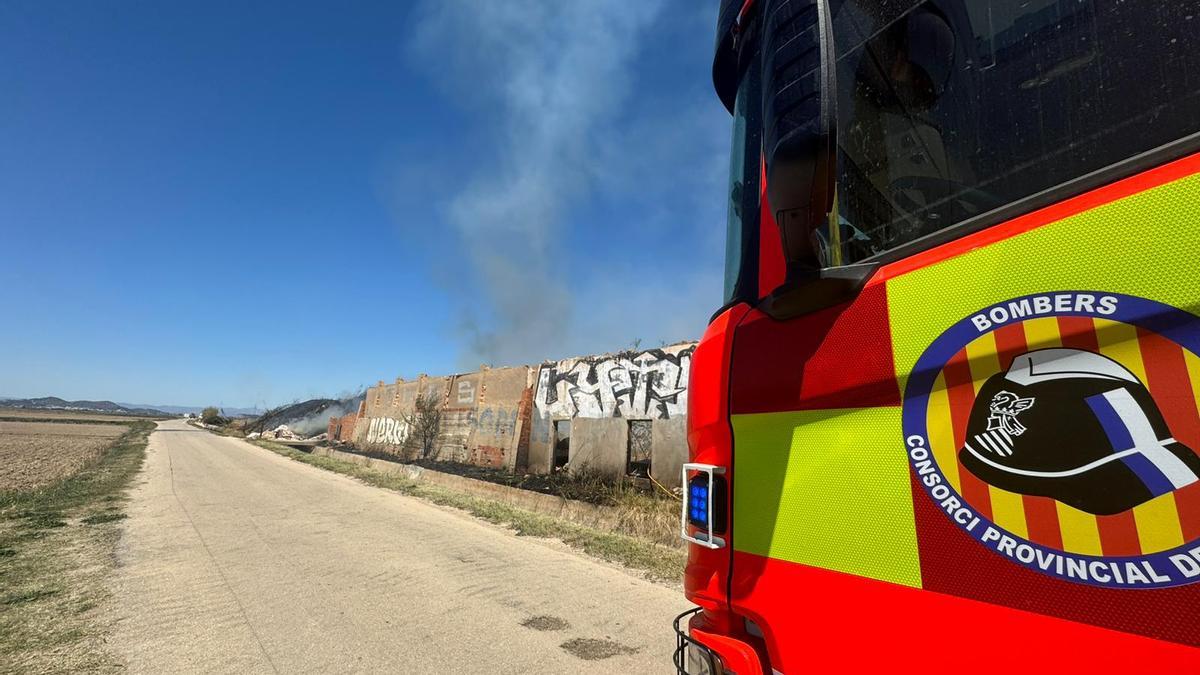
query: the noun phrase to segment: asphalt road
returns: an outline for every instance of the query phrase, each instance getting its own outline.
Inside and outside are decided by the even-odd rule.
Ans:
[[[295,462],[238,440],[219,437],[175,421],[162,423],[151,439],[145,468],[135,489],[118,550],[118,573],[113,583],[115,632],[110,646],[127,661],[132,672],[326,673],[363,672],[412,673],[669,673],[672,645],[671,618],[688,607],[678,590],[655,584],[551,542],[520,537],[469,516]]]

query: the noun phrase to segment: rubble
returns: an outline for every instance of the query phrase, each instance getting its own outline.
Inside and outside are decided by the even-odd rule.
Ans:
[[[278,439],[287,440],[296,440],[300,439],[286,424],[282,424],[271,430],[261,432],[261,438],[267,440],[274,440]]]

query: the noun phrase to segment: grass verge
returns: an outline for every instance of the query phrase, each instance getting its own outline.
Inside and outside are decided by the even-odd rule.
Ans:
[[[619,521],[614,530],[638,539],[681,548],[678,533],[680,498],[660,484],[654,485],[652,481],[627,477],[614,479],[586,467],[549,474],[521,473],[497,467],[486,467],[431,458],[416,458],[409,452],[397,452],[381,447],[363,447],[351,445],[338,445],[338,451],[386,461],[400,463],[537,493],[557,496],[569,500],[585,502],[610,509]]]
[[[416,497],[441,505],[461,509],[487,521],[513,528],[520,535],[558,539],[593,556],[644,572],[652,579],[663,581],[678,581],[681,577],[686,559],[686,552],[623,534],[594,529],[513,507],[507,504],[470,495],[435,485],[425,484],[407,477],[392,475],[364,466],[338,459],[305,453],[289,447],[267,441],[256,440],[249,442],[299,462],[356,478],[368,484]]]
[[[119,532],[117,522],[124,517],[124,490],[140,468],[153,421],[137,421],[102,454],[71,477],[36,490],[24,492],[0,492],[0,672],[74,673],[79,672],[120,672],[121,664],[105,651],[99,608],[106,596],[105,583],[115,563],[113,553]]]

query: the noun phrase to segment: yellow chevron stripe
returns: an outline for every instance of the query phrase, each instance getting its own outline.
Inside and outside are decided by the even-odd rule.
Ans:
[[[1027,345],[1030,351],[1041,349],[1062,347],[1062,344],[1057,319],[1053,317],[1043,317],[1025,321],[1022,326],[1024,331]]]
[[[1154,553],[1180,546],[1184,543],[1174,493],[1167,493],[1138,506],[1133,509],[1139,539],[1143,553]]]
[[[1148,381],[1136,330],[1134,326],[1105,319],[1093,318],[1101,354],[1119,362],[1132,372],[1144,384]]]
[[[972,378],[974,391],[976,395],[986,380],[1001,370],[995,338],[993,333],[987,333],[969,343],[965,349]]]
[[[1028,538],[1028,530],[1022,497],[1018,494],[999,489],[993,486],[989,486],[993,520],[999,526],[1023,538]]]
[[[1182,349],[1186,368],[1193,391],[1200,391],[1200,358],[1195,355],[1187,349]],[[1200,411],[1200,396],[1196,396],[1196,401],[1199,413]]]
[[[901,426],[901,412],[898,406],[735,415],[731,419],[739,454],[735,482],[733,512],[739,530],[733,546],[740,551],[920,588],[921,578],[909,464],[904,452],[896,452],[895,430]]]
[[[930,446],[935,461],[951,487],[956,491],[961,492],[961,482],[953,433],[949,400],[943,373],[939,373],[930,395],[927,416],[927,425]]]
[[[1060,502],[1055,502],[1057,510],[1064,548],[1067,552],[1098,556],[1102,554],[1101,542],[1096,517],[1092,515],[1069,506]]]

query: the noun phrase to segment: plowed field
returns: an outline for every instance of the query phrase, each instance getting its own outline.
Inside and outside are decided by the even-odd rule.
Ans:
[[[41,422],[0,422],[0,491],[25,490],[36,488],[72,474],[97,456],[119,436],[128,430],[127,426],[114,424],[76,424]]]

